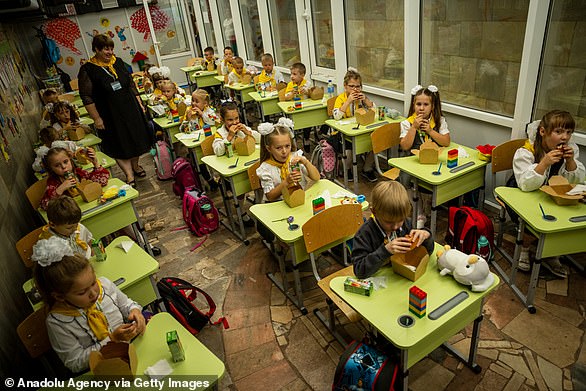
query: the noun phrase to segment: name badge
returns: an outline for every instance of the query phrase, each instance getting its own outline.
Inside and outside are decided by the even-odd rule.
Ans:
[[[121,83],[119,81],[115,81],[111,83],[111,87],[113,91],[116,91],[121,89],[122,87],[121,88]]]

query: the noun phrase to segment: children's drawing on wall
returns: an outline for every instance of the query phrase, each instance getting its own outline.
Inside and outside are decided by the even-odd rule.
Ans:
[[[127,42],[126,36],[124,34],[126,27],[115,26],[115,30],[118,37],[122,45],[122,49],[125,50],[130,49],[130,47]]]
[[[79,26],[74,22],[67,18],[60,18],[51,20],[44,24],[42,28],[47,37],[53,39],[58,45],[68,49],[75,54],[81,55],[81,51],[76,47],[76,43],[75,41],[81,37]]]
[[[143,39],[145,42],[149,40],[150,31],[144,8],[140,8],[130,16],[131,23],[131,27],[135,30],[143,34]],[[155,32],[165,31],[169,25],[171,20],[168,14],[157,6],[150,6],[149,9],[153,26]]]

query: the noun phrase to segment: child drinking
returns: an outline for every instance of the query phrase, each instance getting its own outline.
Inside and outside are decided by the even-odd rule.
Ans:
[[[360,227],[353,240],[352,261],[355,275],[359,278],[367,278],[373,275],[383,266],[390,263],[390,257],[394,254],[405,253],[411,249],[414,243],[418,246],[424,245],[429,255],[434,250],[434,242],[430,231],[426,229],[413,229],[409,218],[412,206],[407,191],[398,181],[384,181],[379,183],[373,188],[371,209],[373,216]]]
[[[85,257],[75,253],[66,242],[55,236],[48,239],[39,240],[33,248],[32,260],[35,261],[33,272],[34,282],[50,311],[45,322],[52,347],[67,368],[76,373],[87,370],[89,366],[89,356],[92,351],[98,351],[109,342],[128,342],[145,331],[145,320],[141,312],[141,306],[130,299],[110,281],[103,277],[97,278],[91,265]]]
[[[513,187],[517,187],[524,191],[534,191],[543,185],[554,175],[560,175],[564,177],[571,183],[582,183],[586,176],[585,166],[578,160],[579,150],[576,144],[571,139],[575,126],[575,121],[568,111],[554,110],[545,114],[540,122],[533,142],[527,141],[525,145],[516,151],[513,160],[513,169],[514,177],[506,185]],[[567,269],[560,264],[559,257],[545,258],[541,264],[557,277],[563,278],[567,277]],[[531,238],[526,234],[518,265],[520,270],[526,271],[530,270],[529,251],[529,242]]]
[[[54,89],[50,88],[44,91],[42,95],[42,99],[44,104],[42,116],[40,123],[40,129],[51,125],[51,113],[53,108],[53,104],[57,103],[59,100],[57,92]]]
[[[258,83],[260,84],[260,88],[266,91],[276,91],[278,83],[285,83],[285,80],[282,74],[276,69],[274,69],[274,61],[272,55],[268,53],[264,53],[261,58],[263,69],[258,78]]]
[[[449,146],[451,141],[447,123],[441,109],[441,102],[439,92],[437,86],[431,85],[425,88],[420,85],[416,85],[411,91],[411,103],[407,119],[401,122],[400,146],[403,151],[408,151],[412,149],[419,149],[420,145],[427,140],[431,140],[440,146]],[[418,205],[417,228],[422,228],[425,224],[427,220],[426,216],[430,214],[431,196],[429,192],[421,190]]]
[[[298,96],[302,99],[306,99],[309,94],[309,90],[312,84],[305,79],[306,69],[305,65],[301,63],[294,63],[291,67],[291,81],[287,85],[285,92],[285,99],[290,100],[297,96]],[[309,139],[311,128],[307,128],[303,130],[303,145],[305,152],[310,152],[310,143]]]
[[[344,77],[344,92],[336,98],[333,111],[333,115],[334,119],[338,120],[355,116],[355,111],[360,108],[369,109],[373,108],[375,104],[362,93],[362,83],[361,76],[355,68],[349,67]],[[370,182],[376,182],[377,178],[374,172],[374,153],[370,152],[367,155],[364,162],[362,175]],[[349,143],[345,144],[346,154],[346,167],[350,167],[348,175],[349,180],[354,180],[351,167],[352,162],[351,160],[352,154]]]
[[[231,85],[238,83],[243,83],[243,78],[248,73],[244,67],[244,60],[240,57],[234,57],[232,61],[233,66],[232,70],[228,75],[228,84]]]
[[[51,126],[60,133],[60,139],[64,140],[68,140],[67,131],[79,126],[83,128],[86,133],[91,133],[90,128],[86,125],[79,123],[79,117],[74,107],[67,102],[63,101],[58,102],[53,104],[51,114]]]
[[[80,155],[84,158],[87,158],[87,149],[78,145],[74,141],[62,140],[59,132],[52,127],[45,127],[39,131],[39,139],[42,144],[41,146],[35,149],[36,157],[32,165],[34,172],[45,172],[46,170],[43,164],[43,160],[50,149],[56,147],[61,147],[71,152],[78,159]]]
[[[260,165],[256,172],[259,177],[263,191],[266,200],[272,201],[280,200],[283,188],[294,184],[298,184],[305,189],[311,185],[311,183],[308,178],[312,181],[317,181],[321,178],[317,169],[308,159],[303,156],[301,151],[292,154],[291,150],[293,143],[293,121],[283,117],[274,125],[269,123],[263,123],[259,125],[259,131],[261,135],[261,146]],[[298,166],[298,169],[292,168]]]
[[[88,148],[88,157],[91,161],[94,167],[93,172],[88,172],[75,166],[72,159],[71,152],[61,147],[59,147],[49,149],[43,163],[49,175],[47,179],[47,186],[44,194],[40,202],[40,207],[46,211],[50,200],[62,195],[66,192],[72,196],[79,194],[75,188],[80,179],[87,179],[98,183],[102,186],[107,185],[110,174],[107,169],[103,168],[97,160],[95,152],[92,148]]]
[[[38,239],[48,239],[52,237],[60,238],[68,244],[74,252],[84,257],[89,259],[92,253],[91,244],[93,237],[90,231],[84,225],[80,223],[82,215],[81,209],[75,200],[69,196],[62,195],[50,201],[47,208],[47,216],[48,224],[43,227]]]
[[[212,146],[216,156],[220,156],[224,155],[226,151],[225,146],[226,142],[232,143],[235,137],[243,138],[247,136],[253,136],[257,145],[261,139],[259,132],[253,130],[240,122],[238,107],[234,102],[226,101],[220,108],[220,118],[223,124],[219,129],[218,127]]]
[[[191,106],[186,111],[182,122],[187,122],[188,126],[191,131],[203,129],[204,124],[212,126],[219,120],[214,109],[210,105],[210,97],[206,90],[198,89],[192,93],[191,100]]]

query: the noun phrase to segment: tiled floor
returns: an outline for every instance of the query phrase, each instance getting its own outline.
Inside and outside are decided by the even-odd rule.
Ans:
[[[147,155],[141,160],[149,175],[137,183],[140,196],[137,205],[152,243],[162,248],[159,276],[179,276],[208,291],[219,305],[216,314],[228,317],[230,328],[222,331],[218,326],[208,326],[198,337],[226,363],[226,374],[219,385],[221,390],[329,390],[338,358],[343,349],[316,318],[311,310],[326,307],[324,298],[308,268],[302,275],[309,314],[304,316],[267,280],[266,272],[277,270],[276,263],[253,229],[249,229],[250,245],[246,247],[224,228],[210,236],[202,246],[193,252],[188,251],[199,240],[185,231],[171,231],[183,225],[180,200],[171,190],[171,182],[161,182],[154,177],[151,159]],[[536,301],[537,313],[532,315],[527,312],[506,285],[499,286],[486,300],[477,360],[483,370],[476,375],[440,348],[410,369],[410,389],[414,391],[447,390],[586,390],[586,352],[584,331],[586,327],[586,278],[573,270],[567,280],[556,280],[546,275],[539,282]],[[349,323],[340,313],[339,318],[344,325],[343,331],[348,340],[361,338],[366,329],[363,323]],[[451,342],[464,350],[469,346],[471,330],[469,326],[453,337]],[[323,258],[318,262],[323,275],[340,268],[332,259]],[[446,212],[440,211],[438,232],[445,232]],[[362,193],[368,194],[372,185],[361,184]],[[584,264],[586,257],[582,254],[576,257]],[[506,246],[511,246],[512,237],[508,236]],[[521,274],[521,280],[526,282],[529,276]]]

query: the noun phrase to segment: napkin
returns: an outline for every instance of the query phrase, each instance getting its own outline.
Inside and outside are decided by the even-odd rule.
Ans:
[[[353,119],[344,120],[340,120],[338,121],[339,125],[345,125],[355,123],[356,121],[355,117],[351,118]]]
[[[458,157],[461,158],[466,158],[470,157],[470,156],[464,148],[460,146],[459,148],[458,146]]]
[[[124,253],[128,253],[134,243],[133,241],[121,241],[117,246],[121,248],[126,252]]]
[[[352,198],[356,198],[356,197],[353,193],[346,191],[342,190],[337,192],[330,196],[333,198],[337,198],[340,199],[346,197]]]
[[[582,184],[578,184],[571,190],[565,193],[568,195],[580,195],[584,193],[586,193],[586,185]]]
[[[145,369],[144,373],[150,377],[148,378],[161,380],[166,376],[172,373],[172,369],[168,362],[164,359],[161,359],[153,365]]]
[[[371,281],[373,284],[374,291],[375,290],[387,288],[387,277],[385,276],[381,276],[377,277],[370,277],[364,280],[369,281]]]

